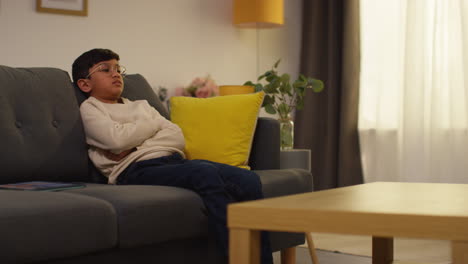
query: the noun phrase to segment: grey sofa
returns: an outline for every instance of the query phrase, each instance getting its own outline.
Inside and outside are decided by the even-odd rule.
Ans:
[[[1,145],[0,168],[0,184],[36,180],[71,182],[85,182],[87,188],[55,192],[36,192],[0,190],[0,263],[192,263],[224,263],[217,251],[214,239],[209,233],[205,209],[198,195],[186,189],[158,186],[120,186],[108,185],[89,160],[87,154],[87,147],[79,112],[79,103],[85,98],[72,84],[66,71],[53,68],[15,68],[0,65],[0,139]],[[297,169],[279,170],[279,133],[278,124],[274,119],[260,118],[255,135],[250,162],[251,167],[260,175],[266,197],[271,197],[312,191],[312,176],[308,171]],[[168,118],[167,112],[142,75],[134,74],[125,78],[125,97],[132,99],[146,99],[159,111]],[[275,251],[287,249],[305,242],[303,235],[290,233],[271,233],[272,246]]]

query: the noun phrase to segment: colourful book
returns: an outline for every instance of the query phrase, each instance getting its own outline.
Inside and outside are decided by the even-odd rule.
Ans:
[[[34,191],[56,191],[72,189],[83,188],[87,185],[81,183],[71,183],[57,182],[35,181],[31,181],[29,182],[25,182],[6,184],[1,184],[0,187],[1,190],[11,190]]]

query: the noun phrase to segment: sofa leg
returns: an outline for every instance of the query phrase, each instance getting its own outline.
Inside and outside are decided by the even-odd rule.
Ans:
[[[296,262],[296,248],[294,247],[289,247],[291,248],[282,249],[281,252],[281,264],[295,264]]]

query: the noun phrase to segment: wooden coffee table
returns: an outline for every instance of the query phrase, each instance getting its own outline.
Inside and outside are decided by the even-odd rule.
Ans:
[[[373,254],[373,264],[387,264],[393,262],[393,237],[401,237],[446,240],[452,241],[452,264],[468,264],[468,184],[416,183],[378,182],[328,190],[241,203],[229,205],[228,212],[228,226],[230,230],[230,264],[236,264],[259,263],[259,230],[302,232],[315,232],[366,235],[372,236]]]

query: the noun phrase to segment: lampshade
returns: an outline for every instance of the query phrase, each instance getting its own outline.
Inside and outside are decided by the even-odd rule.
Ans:
[[[284,22],[284,4],[283,0],[233,0],[234,3],[233,8],[233,23],[240,27],[263,28],[280,27]]]
[[[226,95],[245,94],[252,93],[254,92],[254,88],[253,86],[243,85],[221,85],[223,86],[219,86],[219,95],[222,96]]]

